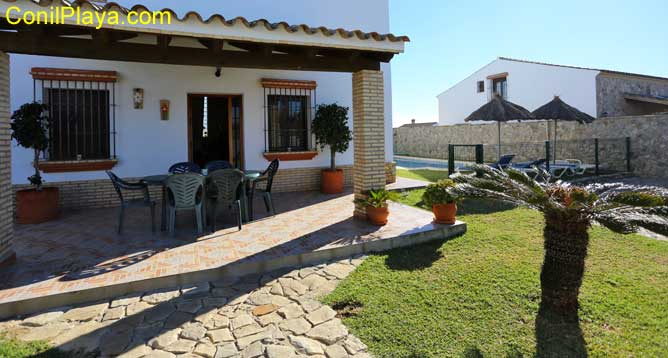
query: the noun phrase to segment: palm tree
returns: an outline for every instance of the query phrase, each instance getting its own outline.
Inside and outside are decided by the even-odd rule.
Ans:
[[[545,255],[541,273],[542,304],[544,308],[564,316],[577,315],[579,290],[582,282],[589,240],[588,229],[594,221],[617,232],[626,233],[634,232],[643,227],[661,234],[668,234],[668,207],[665,199],[656,193],[660,189],[629,186],[621,184],[596,184],[584,187],[575,186],[560,182],[536,181],[523,172],[512,169],[502,171],[478,164],[474,169],[475,175],[456,174],[452,178],[458,185],[451,189],[455,195],[466,197],[484,197],[497,199],[531,207],[544,213],[545,225],[543,233]],[[645,196],[654,196],[659,198],[660,205],[655,206],[636,206],[620,203],[620,193],[629,191]],[[543,172],[538,177],[546,178],[550,175]]]

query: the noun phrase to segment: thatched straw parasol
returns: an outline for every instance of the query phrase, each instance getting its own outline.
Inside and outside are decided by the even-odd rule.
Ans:
[[[525,120],[533,118],[530,112],[526,109],[518,105],[506,100],[496,94],[492,99],[492,100],[475,111],[465,119],[466,122],[475,121],[496,121],[498,125],[498,143],[499,159],[501,156],[501,122],[506,122],[514,120]]]
[[[560,99],[559,96],[555,96],[553,100],[532,112],[533,119],[554,120],[554,132],[553,155],[554,160],[556,163],[557,143],[557,121],[576,121],[582,124],[589,123],[595,120],[595,118],[569,105]]]

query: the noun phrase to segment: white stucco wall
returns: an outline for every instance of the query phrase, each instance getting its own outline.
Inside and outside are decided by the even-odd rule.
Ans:
[[[317,96],[318,104],[335,102],[351,108],[350,119],[352,124],[352,74],[313,72],[252,70],[224,68],[222,78],[214,77],[215,68],[72,59],[39,56],[11,55],[11,104],[12,110],[33,99],[33,80],[29,74],[31,67],[48,67],[82,69],[113,70],[119,72],[119,80],[116,86],[116,140],[119,163],[113,170],[123,177],[142,176],[165,172],[170,165],[188,158],[187,119],[187,93],[243,94],[244,128],[244,156],[246,169],[264,169],[268,163],[262,155],[264,149],[264,135],[263,90],[258,82],[262,77],[313,80],[318,81]],[[299,0],[242,2],[229,0],[200,0],[193,2],[162,0],[141,2],[151,8],[159,9],[169,7],[177,11],[196,10],[204,14],[221,13],[228,17],[245,16],[251,19],[264,17],[272,20],[384,32],[389,32],[389,15],[388,0],[373,0],[362,2],[344,0],[333,7],[307,0]],[[12,143],[12,184],[23,184],[31,173],[31,152]],[[390,65],[383,65],[386,82],[386,156],[389,161],[392,157],[391,81]],[[46,182],[53,182],[107,178],[104,172],[43,174]],[[329,165],[329,153],[323,152],[311,161],[282,162],[282,168],[323,167]],[[144,89],[144,110],[134,110],[132,100],[132,90],[135,86]],[[162,98],[170,100],[170,120],[165,122],[159,119],[159,102]],[[349,151],[337,157],[338,165],[353,164],[352,145]],[[131,5],[134,1],[119,1],[124,5]]]
[[[569,68],[497,59],[444,92],[438,95],[439,109],[439,125],[445,125],[463,123],[465,118],[489,100],[491,89],[491,81],[486,78],[491,75],[507,72],[507,99],[532,111],[553,99],[554,95],[559,95],[565,102],[592,116],[596,116],[596,77],[600,71]],[[477,81],[485,81],[485,93],[477,93]]]

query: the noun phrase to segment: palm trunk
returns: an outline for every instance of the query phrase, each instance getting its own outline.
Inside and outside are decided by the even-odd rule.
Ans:
[[[331,156],[330,154],[331,160],[331,166],[330,170],[333,171],[337,170],[336,169],[336,164],[335,157],[336,153],[334,149],[331,149]]]
[[[590,224],[589,218],[575,210],[550,210],[545,213],[544,244],[545,256],[541,274],[542,305],[551,311],[564,316],[572,316],[577,315],[579,290],[581,286],[584,272],[589,238],[588,231]]]

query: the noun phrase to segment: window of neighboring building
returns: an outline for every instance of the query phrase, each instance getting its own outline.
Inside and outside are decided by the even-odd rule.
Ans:
[[[50,131],[49,136],[50,142],[48,159],[54,161],[81,160],[110,159],[110,94],[109,90],[102,88],[69,89],[60,87],[60,88],[44,88],[44,102],[47,106],[50,120]]]
[[[267,95],[268,114],[268,148],[269,152],[299,151],[305,151],[309,150],[309,125],[308,121],[309,103],[310,101],[308,96],[292,95]]]
[[[494,95],[498,95],[505,99],[507,99],[507,78],[505,77],[502,77],[498,78],[492,79],[492,91]]]
[[[478,81],[477,84],[477,93],[483,93],[485,90],[485,85],[484,81]]]

